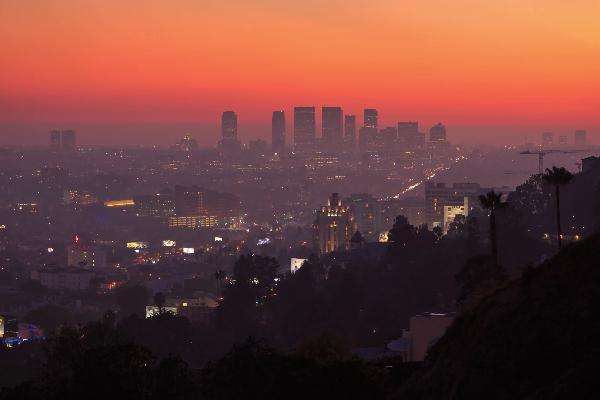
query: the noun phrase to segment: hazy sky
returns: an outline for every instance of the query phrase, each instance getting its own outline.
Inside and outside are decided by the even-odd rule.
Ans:
[[[45,142],[50,127],[75,127],[84,143],[124,142],[169,143],[188,131],[205,143],[214,142],[221,111],[228,109],[238,111],[241,137],[268,136],[271,110],[286,109],[289,123],[293,105],[341,105],[346,112],[360,114],[363,107],[378,107],[384,125],[403,120],[418,120],[425,129],[439,120],[448,125],[450,138],[483,142],[504,138],[521,142],[526,134],[535,139],[543,129],[566,134],[581,126],[596,136],[600,131],[600,0],[414,1],[388,0],[142,0],[0,0],[0,143]]]

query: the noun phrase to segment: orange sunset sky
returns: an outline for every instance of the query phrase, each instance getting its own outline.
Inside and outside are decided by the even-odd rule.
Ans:
[[[291,124],[293,105],[340,105],[346,112],[360,115],[363,107],[378,108],[383,126],[402,120],[419,120],[424,130],[440,120],[448,126],[450,140],[494,143],[536,141],[543,129],[567,134],[578,128],[587,129],[593,141],[600,137],[600,0],[415,1],[387,0],[145,0],[0,0],[0,144],[46,144],[48,129],[75,127],[82,143],[167,144],[188,132],[205,144],[215,143],[221,111],[231,109],[238,113],[241,140],[270,136],[270,113],[276,109],[284,109]]]

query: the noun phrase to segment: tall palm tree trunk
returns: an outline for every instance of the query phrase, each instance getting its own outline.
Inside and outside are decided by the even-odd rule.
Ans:
[[[555,185],[556,191],[556,206],[557,224],[558,242],[558,246],[559,252],[562,247],[562,233],[561,224],[560,203],[560,192],[559,185]]]
[[[491,210],[490,217],[490,236],[491,246],[492,258],[494,266],[495,267],[499,266],[498,265],[498,255],[497,242],[496,223],[495,212]]]

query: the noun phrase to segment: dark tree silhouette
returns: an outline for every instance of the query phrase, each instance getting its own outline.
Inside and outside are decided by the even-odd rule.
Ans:
[[[140,316],[145,316],[145,309],[149,296],[148,290],[142,286],[130,286],[125,286],[117,288],[116,299],[119,310],[119,317],[127,317],[133,314]]]
[[[159,313],[163,313],[166,300],[165,295],[161,292],[156,292],[153,298],[154,302],[154,303],[159,310]]]
[[[562,234],[561,223],[560,200],[560,186],[567,185],[573,179],[573,175],[567,170],[563,167],[559,168],[555,166],[550,169],[546,169],[546,173],[542,176],[545,183],[555,186],[556,210],[557,227],[558,249],[560,250],[562,247]]]
[[[226,278],[226,272],[220,269],[214,273],[214,278],[217,280],[219,293],[220,297],[222,294],[222,283],[225,278]]]
[[[72,321],[72,317],[68,310],[57,305],[49,304],[50,305],[45,305],[31,311],[24,316],[24,321],[33,323],[43,329],[44,333],[47,335],[54,333],[57,329],[64,325],[69,325]]]
[[[233,332],[237,335],[247,336],[252,334],[258,323],[261,315],[263,306],[271,297],[274,293],[274,280],[279,265],[275,259],[251,254],[241,256],[234,265],[231,284],[227,285],[223,292],[223,300],[219,305],[216,316],[217,326],[226,331]]]
[[[465,265],[462,269],[455,277],[458,286],[457,305],[462,310],[470,309],[474,306],[486,295],[492,292],[508,279],[508,277],[505,270],[495,265],[488,255],[480,255],[468,259]]]
[[[492,259],[494,266],[498,267],[497,233],[496,226],[496,211],[500,208],[504,207],[508,205],[508,203],[502,199],[502,193],[497,193],[493,190],[484,195],[481,195],[479,198],[482,207],[488,210],[490,221],[490,233],[491,251]]]

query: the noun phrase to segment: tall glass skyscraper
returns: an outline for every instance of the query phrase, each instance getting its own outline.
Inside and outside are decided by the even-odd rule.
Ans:
[[[286,130],[285,115],[284,111],[274,111],[272,117],[272,149],[275,151],[283,150],[285,148],[286,134]]]
[[[235,140],[237,139],[237,116],[235,112],[231,111],[225,111],[222,115],[221,125],[222,131],[222,139],[226,140],[230,139]]]
[[[444,125],[440,123],[438,123],[430,129],[430,142],[445,142],[446,140],[446,129]]]
[[[346,115],[344,123],[345,123],[344,130],[344,140],[346,149],[351,151],[354,150],[356,143],[356,115]]]
[[[294,150],[297,152],[304,153],[314,151],[315,141],[315,133],[316,129],[315,120],[315,107],[294,107]]]
[[[330,151],[339,150],[342,144],[343,132],[343,112],[341,107],[322,107],[322,138],[325,149]]]
[[[367,128],[372,128],[377,129],[378,127],[378,113],[376,109],[365,109],[364,112],[364,127]]]

